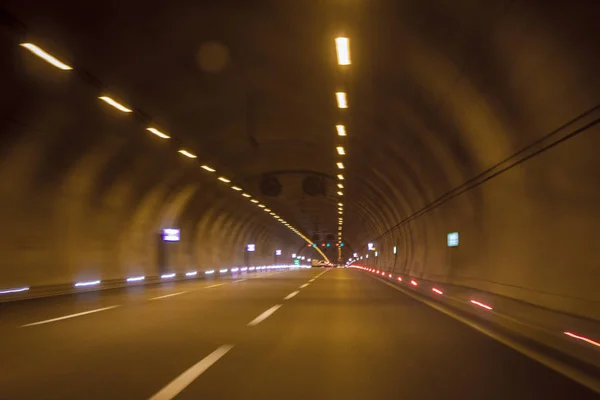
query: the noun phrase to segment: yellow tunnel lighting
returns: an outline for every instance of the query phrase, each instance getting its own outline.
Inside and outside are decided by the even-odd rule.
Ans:
[[[338,174],[337,177],[339,180],[344,180],[344,176],[342,174]]]
[[[338,206],[343,206],[343,203],[340,202],[339,204],[338,202]]]
[[[266,208],[262,211],[268,212],[272,211],[268,208]]]
[[[194,154],[184,149],[180,149],[182,150],[177,151],[181,154],[189,158],[196,158],[198,157]]]
[[[236,191],[242,191],[242,188],[236,186],[232,186],[231,188]]]
[[[336,164],[339,169],[344,169],[344,166],[342,162],[337,162]]]
[[[338,214],[342,215],[343,213],[343,211],[338,211]]]
[[[166,139],[170,139],[170,136],[167,135],[155,128],[151,127],[150,127],[146,129],[146,130],[161,138]]]
[[[339,108],[344,109],[348,108],[348,106],[345,92],[336,92],[336,96],[338,107]]]
[[[340,155],[344,155],[346,154],[344,148],[342,146],[338,146],[337,148],[336,146],[337,153]]]
[[[231,181],[231,180],[225,177],[220,177],[217,179],[225,183],[230,183]]]
[[[259,201],[254,199],[252,199],[251,202],[256,204],[260,202]]]
[[[344,188],[344,185],[342,183],[338,183],[337,186],[339,188]]]
[[[258,207],[263,208],[267,207],[266,206],[262,204],[259,204]]]
[[[274,212],[270,212],[270,215],[275,216],[276,214]]]
[[[132,110],[119,103],[110,97],[108,96],[102,96],[98,98],[103,101],[122,112],[130,113],[133,111]]]
[[[43,50],[39,47],[31,43],[21,43],[20,46],[24,47],[37,56],[43,59],[47,62],[56,67],[62,70],[72,70],[72,67],[60,61],[48,53]]]
[[[345,126],[343,125],[336,125],[336,128],[338,136],[347,136]]]
[[[242,196],[248,198],[252,197],[251,196],[251,195],[246,193],[242,193]]]
[[[216,170],[207,165],[202,165],[201,168],[202,168],[209,172],[215,172]]]
[[[337,55],[338,63],[340,65],[350,65],[351,63],[350,54],[349,39],[345,37],[339,37],[335,39]]]
[[[336,193],[340,196],[343,196],[343,192],[339,191]]]

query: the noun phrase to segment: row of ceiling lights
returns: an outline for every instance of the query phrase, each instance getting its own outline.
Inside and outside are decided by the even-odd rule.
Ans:
[[[308,243],[312,245],[314,243],[298,230],[270,209],[247,193],[240,187],[235,185],[229,185],[235,191],[242,192],[241,195],[262,209],[278,221],[283,224],[299,236]],[[33,53],[55,67],[64,71],[74,70],[73,68],[59,60],[33,43],[21,43],[20,45]],[[116,109],[124,113],[131,113],[134,111],[111,97],[105,95],[98,98]],[[169,135],[152,126],[146,128],[146,130],[162,139],[171,139]],[[195,159],[198,157],[188,150],[182,148],[177,151],[187,158]],[[232,180],[220,175],[217,179],[223,183],[230,184]],[[207,165],[201,165],[202,168],[210,173],[216,173],[215,169]],[[318,248],[317,250],[326,259],[328,258]]]
[[[343,195],[344,184],[342,181],[345,179],[342,171],[346,168],[340,158],[336,163],[336,165],[340,172],[337,176],[338,180],[337,186],[338,188],[337,194],[340,198],[338,204],[338,243],[342,244],[343,214],[344,210],[343,207],[344,205],[341,199]],[[339,37],[335,39],[338,65],[342,67],[351,65],[350,50],[350,45],[349,38],[343,37]],[[348,107],[347,94],[344,92],[335,92],[337,104],[339,109],[347,109]],[[346,137],[347,133],[345,125],[336,125],[336,129],[338,137]],[[346,149],[341,145],[336,145],[337,156],[341,157],[346,155]],[[338,258],[341,258],[341,247],[338,247]]]

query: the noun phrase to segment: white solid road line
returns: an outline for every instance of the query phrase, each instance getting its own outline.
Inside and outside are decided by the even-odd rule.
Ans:
[[[183,292],[179,292],[165,295],[152,298],[148,299],[151,300],[156,300],[170,297],[175,296],[182,294],[187,293],[186,291],[181,291]]]
[[[20,326],[23,327],[27,327],[31,326],[40,325],[53,322],[72,318],[89,314],[103,311],[119,307],[119,305],[115,305],[115,306],[106,307],[79,313],[68,315],[47,320],[31,323]]]
[[[301,284],[300,288],[304,288],[308,286],[309,284],[310,283],[306,283],[302,285]]]
[[[210,354],[196,364],[191,367],[163,388],[157,393],[148,400],[170,400],[174,398],[211,366],[233,348],[233,345],[222,345]]]
[[[293,292],[288,295],[284,298],[284,300],[288,300],[292,298],[300,292],[298,291],[294,291],[296,292]]]
[[[255,326],[257,325],[264,320],[274,313],[276,310],[282,306],[282,304],[279,304],[272,307],[261,314],[249,323],[248,322],[247,326]]]
[[[220,284],[216,284],[208,286],[202,287],[205,288],[212,288],[222,286],[228,284],[226,283],[222,283]]]

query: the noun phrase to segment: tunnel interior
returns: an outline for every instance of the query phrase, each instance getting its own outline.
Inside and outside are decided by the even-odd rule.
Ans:
[[[0,32],[2,86],[0,134],[0,220],[4,222],[0,242],[0,287],[41,286],[90,279],[111,279],[170,270],[178,272],[247,263],[246,245],[256,244],[251,263],[271,263],[278,248],[288,262],[292,253],[344,263],[350,261],[420,278],[478,289],[571,314],[600,320],[599,259],[595,234],[600,222],[599,58],[597,48],[599,10],[592,1],[578,1],[578,6],[546,1],[370,1],[324,2],[236,1],[172,3],[73,2],[58,8],[48,1],[5,1]],[[181,228],[181,241],[168,246],[168,262],[161,264],[161,228]],[[57,69],[21,46],[32,42],[73,68]],[[340,67],[336,60],[335,37],[350,38],[352,64]],[[133,109],[126,114],[97,99],[108,95]],[[338,108],[335,92],[346,92],[348,108]],[[458,233],[459,246],[448,247],[450,233]],[[170,137],[166,140],[147,131],[152,126]],[[335,125],[343,125],[347,136],[339,136]],[[191,159],[177,152],[183,149],[198,157]],[[331,244],[318,253],[311,245]]]

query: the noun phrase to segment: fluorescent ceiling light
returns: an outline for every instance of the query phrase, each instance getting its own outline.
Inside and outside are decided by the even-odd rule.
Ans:
[[[242,196],[248,198],[252,197],[251,196],[251,195],[246,193],[242,193]]]
[[[167,135],[160,131],[155,128],[151,127],[145,129],[158,136],[164,139],[168,139],[171,137]]]
[[[339,191],[336,193],[340,196],[344,195],[343,194],[343,192]]]
[[[207,171],[211,172],[215,172],[216,170],[212,168],[211,167],[206,165],[202,165],[201,168],[205,169]]]
[[[336,146],[337,153],[340,155],[344,155],[346,154],[344,148],[342,146],[338,146],[337,148]]]
[[[338,183],[337,186],[339,188],[344,188],[344,185],[340,183]]]
[[[262,204],[259,204],[258,207],[263,208],[267,207],[266,206]]]
[[[181,154],[189,158],[197,158],[197,156],[196,155],[192,153],[187,151],[187,150],[182,149],[178,151]]]
[[[337,55],[338,63],[340,65],[350,65],[351,63],[350,56],[349,39],[345,37],[339,37],[335,39]]]
[[[344,169],[344,166],[342,162],[337,162],[336,164],[339,169]]]
[[[52,65],[62,70],[72,70],[72,67],[60,61],[43,50],[39,47],[31,43],[21,43],[20,46],[24,47],[36,55]]]
[[[120,111],[128,113],[132,113],[132,110],[119,103],[110,97],[108,96],[102,96],[98,98],[103,101],[112,106]]]
[[[236,186],[232,186],[231,188],[236,191],[242,191],[242,188]]]
[[[223,177],[222,177],[220,177],[217,179],[225,183],[229,183],[232,181],[227,178]]]
[[[348,106],[345,92],[336,92],[336,96],[338,107],[339,108],[344,109],[348,108]]]
[[[252,199],[251,202],[256,204],[260,202],[259,201],[254,199]]]
[[[338,174],[337,177],[339,180],[344,180],[344,176],[342,174]]]
[[[338,136],[347,136],[345,126],[343,125],[336,125],[336,129],[338,134]]]

